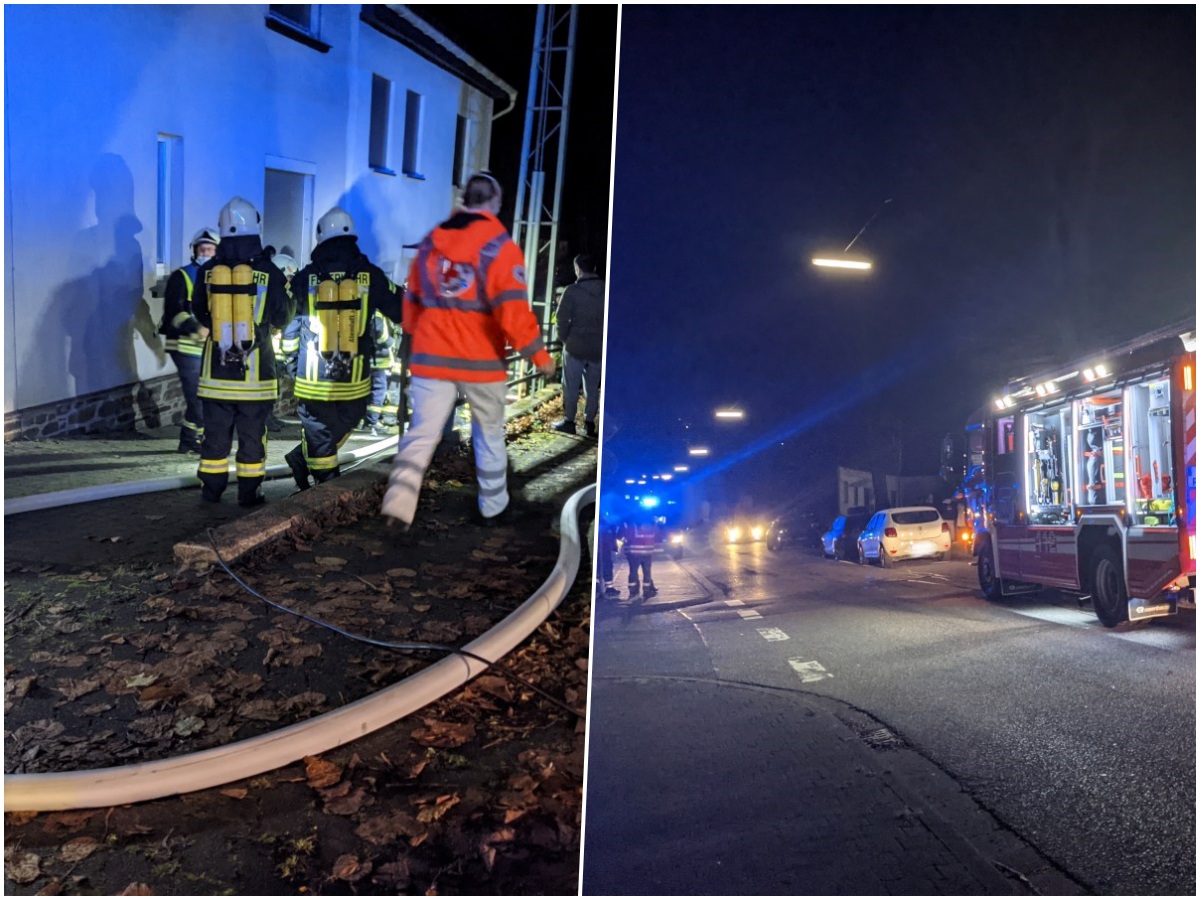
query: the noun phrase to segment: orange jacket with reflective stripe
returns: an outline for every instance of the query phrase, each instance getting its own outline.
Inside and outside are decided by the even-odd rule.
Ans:
[[[506,345],[513,347],[519,354],[537,364],[549,363],[539,324],[529,305],[522,254],[496,217],[486,212],[459,210],[423,240],[411,268],[403,308],[403,329],[412,336],[409,366],[413,375],[443,380],[474,382],[506,381]]]

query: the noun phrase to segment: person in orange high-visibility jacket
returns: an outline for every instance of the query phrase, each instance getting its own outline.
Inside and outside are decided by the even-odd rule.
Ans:
[[[382,513],[407,528],[413,521],[423,478],[460,391],[470,405],[478,487],[478,515],[482,524],[494,524],[508,508],[504,412],[507,374],[505,362],[507,345],[534,364],[544,376],[554,375],[555,363],[546,350],[540,328],[528,301],[523,256],[497,217],[503,194],[494,176],[484,172],[470,176],[464,189],[463,206],[422,240],[409,275],[402,313],[402,328],[412,338],[409,361],[412,420],[401,441],[382,504]]]

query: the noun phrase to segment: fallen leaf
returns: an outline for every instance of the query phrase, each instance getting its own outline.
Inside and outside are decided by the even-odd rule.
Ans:
[[[100,847],[100,843],[94,837],[82,836],[70,840],[60,848],[59,855],[64,862],[75,863],[87,858]]]
[[[147,687],[157,682],[159,675],[147,672],[143,672],[125,680],[125,686],[128,688],[136,688]]]
[[[386,573],[389,577],[398,578],[411,578],[416,577],[417,573],[414,569],[402,567],[387,570]]]
[[[132,882],[123,889],[117,896],[153,895],[156,893],[147,885],[140,882]]]
[[[432,608],[430,604],[425,603],[421,604],[414,604],[412,609],[416,612],[421,613],[427,612]]]
[[[244,718],[260,721],[278,721],[280,714],[276,702],[268,699],[258,699],[242,703],[237,710],[238,715]]]
[[[195,716],[186,716],[175,723],[174,730],[174,734],[184,737],[189,736],[203,730],[205,724],[203,720]]]
[[[9,824],[19,826],[26,824],[34,819],[38,816],[38,811],[12,811],[7,814]]]
[[[437,799],[433,805],[424,807],[417,812],[417,821],[424,823],[430,823],[438,821],[452,808],[460,802],[461,798],[456,795],[443,795]]]
[[[351,883],[356,882],[370,873],[372,869],[371,861],[362,862],[352,854],[344,854],[335,861],[332,872],[332,877],[341,880]]]
[[[347,560],[336,557],[316,557],[314,561],[319,565],[328,568],[340,568],[346,566]]]
[[[412,733],[412,739],[423,746],[446,748],[459,747],[473,739],[475,735],[475,726],[471,723],[454,723],[428,719],[423,719],[424,726],[416,728]]]
[[[248,790],[244,788],[231,788],[227,789],[223,789],[218,793],[220,793],[233,799],[240,800],[244,799],[248,794]]]
[[[349,816],[357,814],[368,799],[364,788],[360,786],[344,797],[330,799],[325,804],[323,811],[327,814]]]
[[[308,785],[315,789],[330,787],[341,779],[342,773],[341,767],[329,761],[310,756],[304,758]]]
[[[28,884],[40,877],[40,857],[34,853],[25,852],[14,846],[6,846],[4,850],[5,872],[6,877],[17,884]]]

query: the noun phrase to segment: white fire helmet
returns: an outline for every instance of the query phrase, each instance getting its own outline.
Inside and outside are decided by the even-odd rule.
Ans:
[[[205,243],[210,244],[215,248],[221,241],[216,229],[206,227],[201,229],[194,235],[189,244],[192,252],[192,256],[194,260],[199,259],[197,252],[197,245]]]
[[[283,273],[289,279],[297,272],[298,266],[294,258],[287,254],[277,253],[273,258],[274,263]]]
[[[253,204],[241,197],[234,197],[221,209],[218,222],[221,237],[256,235],[260,233],[261,217]]]
[[[355,226],[352,217],[344,210],[339,207],[334,207],[321,217],[317,224],[316,232],[318,244],[332,237],[349,235],[356,236]]]

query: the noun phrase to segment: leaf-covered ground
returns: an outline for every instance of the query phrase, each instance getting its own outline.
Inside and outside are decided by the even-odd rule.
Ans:
[[[591,578],[586,557],[575,587],[554,616],[502,663],[433,706],[336,752],[217,789],[117,809],[5,816],[6,894],[239,893],[573,894],[577,884]],[[404,653],[371,647],[269,607],[217,568],[205,574],[127,565],[68,573],[6,563],[5,632],[6,772],[42,772],[106,766],[172,756],[270,731],[369,694],[440,658],[438,653]],[[556,503],[522,503],[505,526],[488,530],[470,523],[475,487],[470,459],[464,450],[440,461],[431,470],[412,539],[399,539],[369,509],[347,510],[336,528],[292,535],[280,545],[232,567],[244,581],[270,599],[373,639],[463,645],[507,615],[546,578],[557,556]],[[545,409],[523,431],[530,442],[556,410]]]

